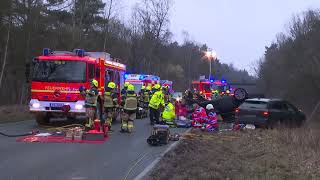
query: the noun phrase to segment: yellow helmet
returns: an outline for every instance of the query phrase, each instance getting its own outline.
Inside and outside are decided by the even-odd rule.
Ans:
[[[94,79],[90,82],[96,87],[98,87],[98,81]]]
[[[130,91],[134,91],[135,89],[135,87],[131,84],[129,84],[128,87],[128,89],[126,90]]]
[[[152,88],[150,85],[146,87],[147,88],[145,89],[150,91]]]
[[[154,87],[154,89],[159,90],[161,88],[160,84],[156,84]]]
[[[116,88],[116,84],[113,82],[109,82],[107,87],[112,89]]]
[[[141,90],[145,90],[147,88],[143,85],[141,89]]]
[[[125,82],[124,85],[124,87],[127,87],[131,84],[129,82]]]

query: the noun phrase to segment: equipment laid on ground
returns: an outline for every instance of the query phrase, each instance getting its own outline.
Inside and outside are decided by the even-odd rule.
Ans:
[[[147,139],[147,143],[152,146],[164,145],[168,144],[169,140],[170,134],[169,126],[167,125],[161,125],[155,124],[153,128],[151,134],[151,136]]]
[[[185,119],[187,120],[175,120],[174,122],[176,126],[176,127],[181,128],[190,128],[192,125],[192,121]]]
[[[100,121],[99,120],[95,120],[94,124],[91,130],[85,131],[85,127],[81,125],[70,125],[62,127],[58,127],[50,128],[48,130],[49,132],[44,133],[28,134],[25,136],[17,139],[17,142],[45,142],[66,143],[85,143],[98,144],[102,143],[106,141],[108,137],[108,126],[101,127],[100,125]]]

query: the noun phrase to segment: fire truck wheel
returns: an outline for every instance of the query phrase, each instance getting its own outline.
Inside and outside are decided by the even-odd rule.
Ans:
[[[35,115],[37,116],[34,118],[36,118],[36,122],[40,125],[45,125],[50,123],[50,117],[46,114],[39,114],[41,113]]]

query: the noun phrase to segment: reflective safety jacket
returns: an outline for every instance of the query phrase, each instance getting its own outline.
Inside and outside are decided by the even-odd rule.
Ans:
[[[170,101],[167,106],[165,108],[163,114],[162,112],[162,117],[164,121],[173,121],[175,118],[175,108],[174,106]]]
[[[132,111],[136,111],[138,107],[138,102],[136,94],[129,94],[127,93],[123,100],[123,109],[125,110]]]
[[[98,94],[98,90],[94,87],[90,88],[92,89],[86,90],[85,105],[85,106],[96,107],[97,105]]]
[[[161,104],[164,108],[165,104],[164,99],[164,96],[161,90],[160,91],[156,91],[152,96],[149,103],[149,107],[153,108],[154,109],[159,109],[159,107]]]
[[[108,91],[104,93],[104,107],[107,108],[112,108],[116,106],[118,102],[117,95],[115,93],[109,92]]]
[[[149,103],[150,99],[150,91],[145,91],[143,94],[143,102],[145,103]]]

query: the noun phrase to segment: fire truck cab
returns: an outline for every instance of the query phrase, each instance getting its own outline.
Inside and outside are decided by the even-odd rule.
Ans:
[[[85,115],[84,103],[86,98],[80,95],[79,88],[82,86],[89,90],[90,86],[90,81],[95,78],[99,83],[98,88],[99,92],[98,105],[98,112],[102,112],[103,103],[102,100],[102,95],[104,94],[104,90],[109,81],[114,81],[117,85],[116,93],[118,93],[120,98],[120,91],[124,83],[124,75],[127,67],[123,64],[119,63],[119,60],[111,58],[109,53],[101,52],[86,52],[81,49],[77,49],[72,52],[64,51],[52,51],[49,49],[44,49],[42,55],[34,58],[32,63],[31,82],[31,97],[29,105],[30,112],[35,113],[36,121],[40,124],[44,124],[49,123],[51,117],[67,117],[68,119],[72,119],[80,115]]]
[[[134,74],[126,74],[124,75],[125,79],[125,82],[128,82],[134,86],[135,86],[135,92],[138,93],[141,91],[142,86],[152,86],[160,83],[160,77],[153,75]]]

